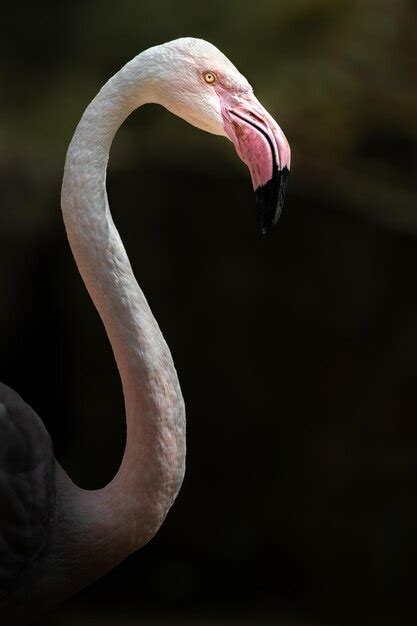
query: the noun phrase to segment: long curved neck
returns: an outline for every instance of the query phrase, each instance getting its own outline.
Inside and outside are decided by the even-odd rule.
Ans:
[[[129,552],[143,545],[159,528],[181,485],[185,462],[185,412],[178,379],[169,349],[135,278],[127,255],[110,213],[105,185],[107,164],[111,143],[118,128],[129,114],[140,105],[152,101],[151,88],[154,78],[145,54],[141,54],[123,68],[105,85],[86,110],[77,128],[68,150],[62,190],[62,210],[68,237],[79,271],[103,322],[112,347],[122,381],[127,421],[127,437],[125,453],[118,473],[108,486],[98,492],[86,492],[72,486],[74,497],[82,514],[91,521],[88,533],[116,547],[120,554],[113,557],[119,560]]]

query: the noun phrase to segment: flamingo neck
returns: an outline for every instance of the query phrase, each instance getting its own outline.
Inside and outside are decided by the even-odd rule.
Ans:
[[[127,428],[126,446],[121,466],[114,479],[104,489],[94,492],[86,492],[65,481],[64,498],[75,500],[82,523],[88,526],[86,533],[95,542],[113,546],[111,560],[119,560],[148,541],[158,529],[178,492],[183,478],[185,458],[185,422],[184,405],[176,372],[169,349],[133,273],[127,254],[111,216],[106,190],[106,170],[111,143],[118,128],[134,109],[152,100],[151,88],[155,79],[147,55],[142,53],[111,78],[87,108],[76,130],[67,153],[62,191],[62,208],[68,239],[82,278],[103,322],[113,350],[123,387]]]

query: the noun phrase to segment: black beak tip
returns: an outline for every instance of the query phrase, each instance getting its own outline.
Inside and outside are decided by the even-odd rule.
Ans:
[[[274,166],[273,176],[267,183],[257,188],[255,192],[258,211],[258,220],[263,234],[266,234],[278,221],[282,211],[288,186],[289,172],[287,166],[281,170]]]

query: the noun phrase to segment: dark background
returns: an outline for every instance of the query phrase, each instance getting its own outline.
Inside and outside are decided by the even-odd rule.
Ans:
[[[69,251],[59,209],[59,192],[66,147],[81,113],[103,83],[128,60],[146,47],[185,35],[201,36],[217,45],[251,81],[260,100],[280,123],[292,146],[293,164],[287,203],[278,228],[265,238],[257,228],[249,174],[228,141],[201,132],[153,105],[136,112],[119,131],[112,150],[108,178],[110,206],[137,275],[170,346],[179,373],[188,412],[188,470],[180,496],[156,539],[59,611],[50,624],[121,624],[152,623],[227,624],[249,624],[374,623],[417,624],[415,602],[417,543],[417,400],[417,244],[416,3],[404,0],[274,0],[211,2],[74,0],[70,2],[10,3],[2,9],[0,32],[0,325],[0,378],[18,391],[41,415],[53,437],[57,457],[80,486],[97,489],[111,479],[120,462],[124,443],[123,401],[117,372],[101,323],[85,291]]]

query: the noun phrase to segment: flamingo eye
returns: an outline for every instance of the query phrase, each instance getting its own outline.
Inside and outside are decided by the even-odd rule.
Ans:
[[[207,71],[209,72],[205,72],[203,76],[204,76],[204,80],[209,84],[213,84],[216,80],[216,76],[213,72]]]

